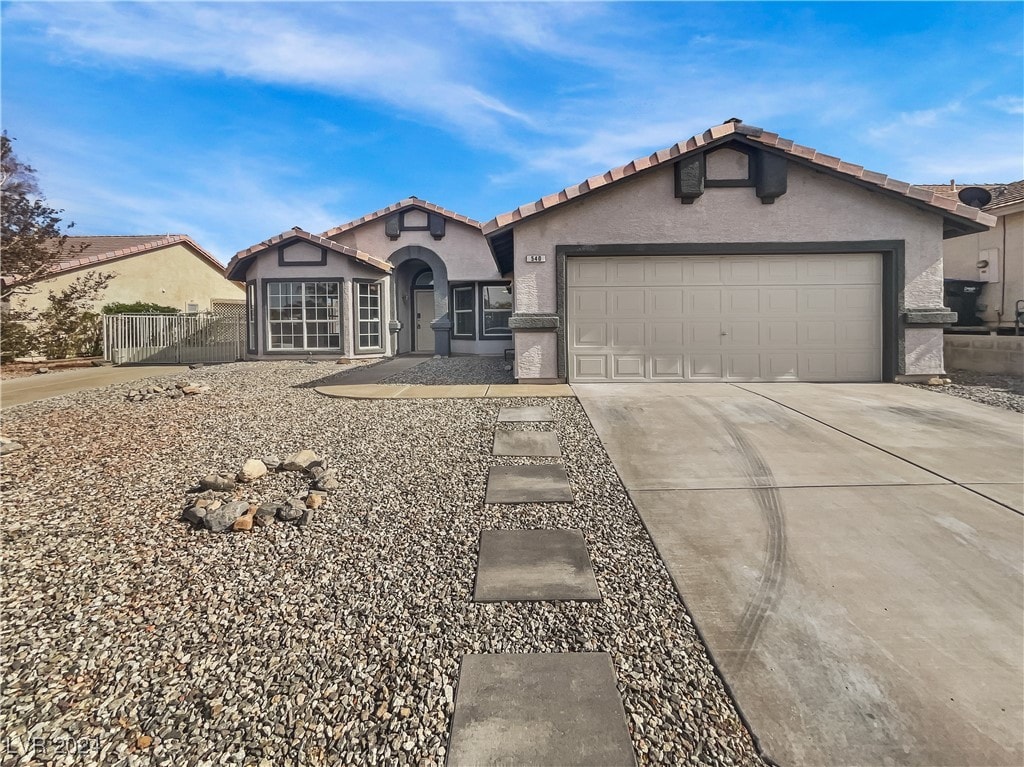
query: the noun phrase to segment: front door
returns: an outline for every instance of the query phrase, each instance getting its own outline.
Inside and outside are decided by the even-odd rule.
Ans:
[[[434,318],[434,295],[433,290],[416,290],[414,294],[415,345],[414,350],[420,352],[434,352],[434,332],[430,325]]]

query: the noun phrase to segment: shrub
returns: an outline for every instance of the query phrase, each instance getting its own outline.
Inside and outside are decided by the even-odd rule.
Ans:
[[[123,314],[180,314],[179,310],[175,308],[148,302],[137,301],[132,303],[114,302],[106,304],[101,310],[102,314],[106,315]]]

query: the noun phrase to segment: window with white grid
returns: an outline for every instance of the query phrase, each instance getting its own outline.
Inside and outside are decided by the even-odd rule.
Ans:
[[[268,348],[274,350],[336,350],[341,348],[339,301],[340,291],[338,282],[272,282],[267,285]]]
[[[362,351],[378,351],[383,349],[382,334],[382,287],[380,282],[356,282],[356,298],[355,302],[357,350]]]

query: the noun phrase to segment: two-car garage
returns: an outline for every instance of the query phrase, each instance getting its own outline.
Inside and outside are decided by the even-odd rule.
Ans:
[[[574,382],[637,381],[879,381],[882,376],[882,259],[879,253],[820,254],[569,257],[566,262],[568,375]]]

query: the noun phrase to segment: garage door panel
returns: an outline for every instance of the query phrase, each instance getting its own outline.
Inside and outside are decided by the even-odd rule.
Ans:
[[[696,288],[686,293],[686,315],[690,317],[717,316],[721,313],[721,290],[714,288]]]
[[[682,354],[670,355],[653,354],[650,359],[651,361],[651,377],[655,379],[675,379],[680,380],[685,378],[684,369],[684,358]]]
[[[577,259],[569,261],[567,272],[569,283],[577,287],[594,286],[606,286],[609,282],[607,270],[608,264],[608,259]]]
[[[684,324],[680,321],[673,322],[653,321],[649,323],[649,344],[655,348],[667,347],[675,349],[682,349],[684,342]]]
[[[642,287],[609,291],[608,302],[609,310],[608,314],[613,317],[643,317],[645,310],[645,291]]]
[[[723,376],[723,362],[721,354],[698,353],[688,355],[689,363],[689,378],[696,380],[721,380]]]
[[[881,374],[881,257],[877,254],[773,256],[571,258],[567,261],[569,376],[576,381],[676,380],[781,381],[879,381]]]
[[[604,348],[608,345],[607,323],[603,322],[593,322],[579,321],[573,325],[572,343],[575,347],[589,347]]]
[[[613,378],[617,380],[631,379],[642,380],[646,377],[645,372],[645,355],[640,354],[638,355],[613,355],[612,359],[613,369]]]
[[[648,290],[648,303],[649,315],[654,318],[681,318],[684,313],[684,288],[653,288]]]
[[[573,356],[574,379],[579,380],[596,380],[594,381],[607,380],[609,377],[608,372],[607,355],[577,354]]]
[[[645,332],[645,323],[642,321],[615,321],[612,326],[612,341],[611,346],[620,348],[623,347],[628,347],[632,349],[640,350],[646,345]]]
[[[607,292],[606,288],[574,288],[570,294],[570,303],[574,316],[578,318],[603,318],[608,315]]]

